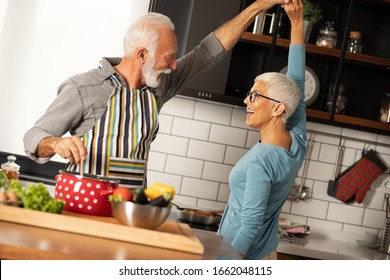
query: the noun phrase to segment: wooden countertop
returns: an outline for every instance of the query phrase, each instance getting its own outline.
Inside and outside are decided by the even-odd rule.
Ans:
[[[192,229],[192,231],[204,246],[204,252],[202,255],[173,250],[114,240],[67,232],[4,221],[0,221],[0,259],[15,259],[20,260],[25,259],[71,259],[75,260],[82,259],[105,260],[114,259],[112,260],[131,259],[137,260],[160,259],[168,259],[172,260],[177,259],[191,260],[214,259],[240,259],[239,254],[234,251],[232,247],[214,232]],[[115,222],[114,218],[108,217],[100,217],[76,214],[72,213],[66,213],[68,215],[97,220]]]

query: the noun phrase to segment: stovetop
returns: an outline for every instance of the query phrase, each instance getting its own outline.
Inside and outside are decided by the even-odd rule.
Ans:
[[[195,223],[187,221],[181,219],[177,219],[176,221],[182,223],[188,224],[190,228],[198,229],[203,230],[217,232],[217,231],[219,227],[216,225],[205,225],[197,223]]]

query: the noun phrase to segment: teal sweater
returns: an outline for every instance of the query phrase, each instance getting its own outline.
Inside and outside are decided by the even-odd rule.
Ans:
[[[304,45],[290,45],[288,69],[287,75],[296,81],[302,93],[300,102],[296,110],[286,122],[286,126],[293,136],[290,151],[278,146],[257,143],[239,160],[232,170],[229,177],[230,195],[218,232],[225,239],[238,251],[244,254],[246,259],[261,259],[276,249],[278,244],[278,220],[283,205],[287,198],[292,185],[301,166],[306,152],[306,120],[304,100],[304,82],[305,54]]]

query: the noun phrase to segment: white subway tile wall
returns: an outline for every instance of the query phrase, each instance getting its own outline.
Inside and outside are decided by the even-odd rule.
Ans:
[[[160,113],[160,131],[152,146],[148,166],[148,185],[159,182],[174,186],[177,192],[174,202],[180,205],[189,206],[205,209],[223,209],[229,197],[228,177],[232,168],[242,155],[259,140],[259,132],[245,126],[245,108],[214,103],[178,96],[166,103]],[[366,232],[381,234],[385,220],[385,210],[384,193],[390,193],[390,176],[388,172],[377,179],[366,194],[363,203],[346,204],[332,197],[327,194],[328,181],[333,179],[339,143],[343,147],[341,151],[340,165],[337,171],[337,175],[359,159],[363,150],[372,148],[377,151],[384,162],[390,167],[390,148],[379,144],[390,144],[390,137],[343,128],[308,122],[307,129],[317,132],[326,132],[337,136],[314,134],[308,153],[309,162],[306,178],[302,178],[302,167],[296,179],[296,183],[309,187],[310,191],[309,200],[296,202],[286,201],[280,215],[294,223],[309,224],[313,230],[321,230],[334,237],[339,232],[362,235]],[[339,136],[345,136],[372,141],[379,145],[368,145],[361,141],[341,140]]]
[[[180,118],[175,118],[172,130],[172,134],[176,136],[181,136],[194,139],[204,140],[208,140],[210,129],[210,123],[209,123],[202,121],[197,121],[188,119]]]

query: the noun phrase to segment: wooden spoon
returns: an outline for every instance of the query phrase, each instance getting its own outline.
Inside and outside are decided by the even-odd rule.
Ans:
[[[80,176],[83,177],[84,171],[84,160],[81,160],[80,163]]]

